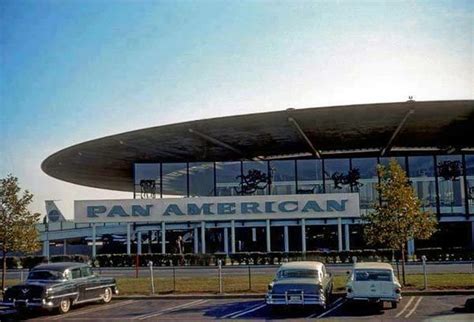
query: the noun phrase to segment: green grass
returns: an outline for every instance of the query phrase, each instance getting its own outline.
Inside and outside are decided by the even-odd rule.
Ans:
[[[173,278],[154,278],[155,294],[161,294],[208,293],[218,293],[219,286],[217,277],[211,277],[195,277],[189,278],[177,277],[173,286]],[[223,289],[225,293],[245,293],[243,292],[261,293],[266,291],[268,283],[273,279],[273,275],[267,274],[252,275],[251,286],[250,290],[248,276],[223,276]],[[428,275],[428,288],[431,290],[454,289],[474,289],[474,275],[465,273],[451,274],[434,274]],[[150,278],[146,277],[132,278],[134,277],[121,277],[116,278],[121,295],[146,295],[151,294]],[[407,284],[403,290],[421,290],[423,287],[423,274],[407,275]],[[344,291],[344,287],[346,282],[346,276],[334,276],[334,291]],[[19,283],[19,280],[7,280],[7,287]]]

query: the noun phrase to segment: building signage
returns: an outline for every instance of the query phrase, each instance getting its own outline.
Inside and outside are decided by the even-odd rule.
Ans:
[[[281,195],[253,196],[209,197],[186,198],[142,199],[112,200],[87,200],[75,201],[74,210],[74,221],[87,223],[94,222],[170,222],[232,220],[284,219],[358,217],[360,216],[359,203],[359,193],[337,193],[332,194]]]

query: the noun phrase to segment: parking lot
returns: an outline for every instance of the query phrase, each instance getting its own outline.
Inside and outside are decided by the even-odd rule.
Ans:
[[[37,313],[26,316],[19,316],[11,310],[4,311],[1,321],[14,321],[20,319],[27,319],[31,321],[51,321],[55,320],[68,321],[143,321],[166,320],[188,321],[195,320],[237,320],[250,319],[254,320],[277,319],[289,319],[293,320],[316,319],[359,320],[363,319],[376,320],[440,320],[444,321],[461,320],[474,321],[474,315],[463,311],[463,307],[466,300],[469,296],[462,295],[444,296],[405,296],[396,309],[392,309],[387,304],[383,310],[379,310],[376,305],[358,304],[353,306],[343,298],[338,299],[324,311],[317,310],[313,308],[301,308],[274,312],[264,303],[263,299],[184,299],[175,300],[167,299],[129,300],[114,300],[111,304],[105,305],[95,304],[75,307],[71,312],[65,315],[53,315],[42,313]]]

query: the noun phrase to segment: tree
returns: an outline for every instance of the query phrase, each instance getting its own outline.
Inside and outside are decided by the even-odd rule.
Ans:
[[[31,253],[39,250],[38,233],[34,225],[39,221],[40,214],[36,213],[31,213],[28,209],[28,205],[33,201],[33,196],[30,192],[26,190],[21,193],[21,189],[18,184],[18,179],[10,174],[6,178],[0,179],[0,245],[2,253],[2,291],[5,286],[6,267],[7,252],[14,252]]]
[[[409,181],[405,172],[393,158],[387,167],[379,165],[378,170],[380,181],[377,186],[377,190],[380,196],[381,203],[375,206],[375,211],[363,216],[365,237],[368,243],[374,245],[384,245],[397,250],[401,252],[403,285],[406,285],[405,272],[405,250],[407,242],[412,239],[428,239],[436,230],[437,222],[435,216],[431,213],[420,210],[421,202],[417,197]]]

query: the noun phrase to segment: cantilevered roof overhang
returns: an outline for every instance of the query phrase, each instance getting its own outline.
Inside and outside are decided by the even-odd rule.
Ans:
[[[184,162],[207,161],[230,161],[250,159],[273,159],[277,156],[300,155],[326,158],[335,156],[362,155],[389,155],[401,150],[424,153],[428,150],[451,151],[474,148],[474,100],[416,102],[411,100],[406,102],[294,109],[200,120],[148,128],[92,140],[66,148],[48,157],[42,164],[43,171],[53,177],[69,182],[87,186],[123,191],[133,191],[133,166],[135,162]]]

